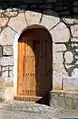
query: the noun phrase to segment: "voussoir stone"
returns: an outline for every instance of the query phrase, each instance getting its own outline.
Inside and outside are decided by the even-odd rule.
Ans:
[[[40,22],[41,14],[41,13],[29,11],[27,11],[26,10],[25,15],[28,25],[35,24]]]
[[[72,36],[74,37],[78,37],[78,25],[72,25],[71,28]]]
[[[0,45],[12,45],[13,44],[14,36],[15,38],[15,33],[11,28],[7,27],[1,32],[0,39]]]
[[[24,15],[24,13],[20,13],[15,17],[10,18],[10,20],[8,24],[10,27],[19,33],[24,30],[27,26],[26,21]]]
[[[11,46],[4,46],[3,49],[3,55],[6,56],[7,55],[8,56],[13,55],[13,47]]]
[[[7,17],[5,18],[1,17],[3,18],[0,17],[0,27],[2,27],[6,26],[8,22],[8,18]]]
[[[70,38],[70,32],[66,25],[64,23],[60,22],[58,25],[51,30],[50,31],[50,32],[52,36],[53,42],[57,43],[55,42],[57,42],[61,43],[59,42],[68,42]]]
[[[43,25],[48,29],[49,29],[53,28],[56,24],[60,22],[60,19],[57,13],[51,10],[45,10],[43,13],[43,15],[41,23]]]

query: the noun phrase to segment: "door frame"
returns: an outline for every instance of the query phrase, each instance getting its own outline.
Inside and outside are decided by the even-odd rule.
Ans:
[[[17,72],[18,59],[18,41],[22,33],[28,29],[39,28],[47,29],[46,30],[50,35],[52,40],[52,37],[49,31],[45,26],[38,24],[35,25],[35,24],[32,25],[28,26],[20,33],[16,33],[15,37],[14,38],[13,48],[14,62],[14,71],[13,69],[14,75],[14,96],[17,96],[17,76],[18,70]],[[51,80],[52,80],[52,79],[51,78]]]

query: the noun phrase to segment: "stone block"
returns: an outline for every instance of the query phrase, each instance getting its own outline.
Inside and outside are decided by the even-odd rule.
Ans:
[[[70,91],[78,91],[78,78],[76,77],[66,77],[68,78],[63,78],[63,90]]]
[[[53,90],[62,90],[62,76],[57,75],[59,76],[54,75],[53,78]]]
[[[76,99],[73,98],[72,107],[72,109],[77,109],[78,111],[78,98]]]
[[[56,24],[60,22],[60,19],[57,13],[51,10],[45,10],[43,13],[43,15],[41,23],[43,25],[48,29],[50,29],[54,27],[56,25],[58,25]]]
[[[0,57],[2,57],[2,47],[0,47]]]
[[[53,63],[53,75],[60,76],[64,77],[62,76],[68,76],[68,74],[65,69],[63,63],[59,62],[61,63],[55,62],[57,63]]]
[[[13,65],[14,63],[14,61],[13,56],[8,56],[10,57],[1,57],[0,59],[0,63],[2,66],[9,65]]]
[[[8,66],[2,66],[2,71],[7,71],[8,70]]]
[[[3,49],[3,55],[5,56],[9,56],[13,55],[13,46],[4,46]]]
[[[7,9],[5,13],[4,14],[8,17],[16,17],[18,13],[17,11],[13,11],[12,9]]]
[[[71,38],[71,41],[74,42],[78,42],[78,38]]]
[[[54,53],[53,56],[53,63],[63,63],[64,59],[63,61],[63,53],[61,52],[52,52]]]
[[[5,88],[0,88],[0,101],[9,100],[13,100],[14,94],[14,88],[12,87],[3,87]]]
[[[11,28],[8,27],[4,28],[5,29],[1,32],[0,37],[0,45],[13,45],[13,41],[15,36],[15,33]]]
[[[13,66],[8,66],[9,70],[13,71]]]
[[[3,71],[2,74],[3,75],[1,76],[8,77],[8,71]]]
[[[64,55],[65,63],[68,63],[66,64],[71,63],[72,63],[74,58],[74,56],[72,52],[70,51],[66,51]]]
[[[28,25],[36,24],[40,22],[40,19],[42,14],[37,12],[27,11],[26,10],[25,15]]]
[[[13,71],[13,69],[11,72],[11,70],[8,72],[9,76],[9,77],[13,77],[14,76]]]
[[[0,17],[0,27],[5,27],[7,24],[9,19],[7,17],[3,18],[5,17]]]
[[[77,25],[72,25],[71,28],[71,32],[73,37],[78,37],[78,25],[76,24]]]
[[[0,102],[4,101],[5,99],[5,89],[4,88],[0,88]]]
[[[72,98],[67,97],[69,98],[65,98],[65,108],[68,109],[72,109]]]
[[[17,32],[20,33],[27,27],[26,21],[24,15],[24,13],[20,13],[15,17],[10,18],[8,25]]]
[[[72,18],[63,18],[63,20],[65,23],[70,25],[78,23],[78,19],[74,17]]]
[[[62,92],[59,96],[59,105],[61,108],[65,108],[65,94]]]
[[[54,107],[54,104],[56,104],[55,108],[68,109],[74,109],[78,110],[78,92],[74,92],[73,90],[73,92],[71,91],[57,90],[54,90],[50,91],[50,106]],[[59,100],[57,102],[59,103],[55,103],[56,100]],[[76,95],[77,95],[77,96],[76,97]],[[54,99],[55,99],[55,100],[54,101]]]
[[[56,53],[58,53],[66,51],[66,47],[65,44],[53,44],[53,47]]]
[[[59,101],[58,94],[53,92],[52,94],[50,91],[50,101],[49,99],[50,105],[51,107],[58,108],[59,106]]]
[[[0,88],[11,87],[13,87],[13,79],[14,81],[13,77],[1,76],[0,79]]]
[[[70,38],[70,34],[69,30],[65,24],[61,22],[57,25],[56,24],[56,28],[55,26],[54,28],[50,30],[50,34],[51,32],[53,42],[58,43],[64,42],[68,42]]]

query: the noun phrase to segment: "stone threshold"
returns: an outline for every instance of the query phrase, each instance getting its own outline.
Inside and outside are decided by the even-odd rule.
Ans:
[[[14,100],[23,101],[34,101],[35,102],[41,99],[43,97],[34,96],[30,96],[18,95],[19,96],[14,96]]]
[[[50,106],[56,108],[70,109],[77,109],[78,111],[78,92],[74,91],[58,90],[52,90],[54,91],[50,91],[50,96],[49,100],[50,102]]]

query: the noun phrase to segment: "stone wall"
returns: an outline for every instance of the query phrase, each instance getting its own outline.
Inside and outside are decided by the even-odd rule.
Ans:
[[[68,77],[68,76],[72,77],[73,76],[77,76],[78,66],[78,20],[77,16],[78,12],[78,4],[77,0],[47,0],[41,1],[29,0],[19,0],[19,2],[15,0],[15,1],[10,0],[9,2],[5,3],[2,1],[0,5],[0,51],[0,87],[13,87],[14,85],[14,74],[13,70],[14,66],[14,58],[13,45],[16,34],[21,34],[24,29],[30,25],[35,24],[43,25],[43,26],[47,28],[50,33],[52,37],[53,54],[52,52],[53,59],[52,63],[53,69],[53,74],[52,78],[53,82],[53,89],[62,90],[64,85],[70,84],[70,80],[72,80],[73,79],[67,80],[66,78],[66,82],[68,83],[63,83],[65,82],[65,78],[63,82],[63,77]],[[75,84],[78,83],[77,79],[74,81],[77,83],[74,84],[72,83],[71,87],[75,86]],[[73,90],[70,88],[67,89],[69,90]],[[67,87],[63,89],[66,90],[67,88]]]

